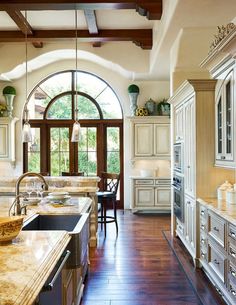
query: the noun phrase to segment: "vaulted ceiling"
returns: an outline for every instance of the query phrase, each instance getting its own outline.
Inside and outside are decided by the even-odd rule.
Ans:
[[[65,40],[75,37],[75,25],[74,10],[78,9],[78,40],[82,42],[91,42],[94,47],[101,47],[103,43],[114,41],[131,41],[135,44],[143,49],[152,49],[153,37],[153,20],[160,20],[162,13],[162,0],[115,0],[111,1],[93,0],[74,1],[70,0],[52,0],[46,1],[30,0],[26,1],[14,0],[0,1],[0,42],[19,42],[24,41],[27,32],[27,40],[33,43],[35,47],[42,48],[44,42],[50,40]]]

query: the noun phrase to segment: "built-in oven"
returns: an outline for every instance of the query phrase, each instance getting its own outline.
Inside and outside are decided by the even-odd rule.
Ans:
[[[173,185],[172,183],[173,189],[173,195],[174,201],[173,199],[174,215],[182,222],[184,222],[184,178],[176,173],[174,173],[173,180]]]
[[[174,163],[174,169],[175,173],[176,171],[178,172],[183,173],[183,152],[182,145],[184,144],[180,143],[175,143],[174,146],[173,161]]]

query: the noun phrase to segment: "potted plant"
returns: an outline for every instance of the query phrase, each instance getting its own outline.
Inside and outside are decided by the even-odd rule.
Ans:
[[[5,98],[6,102],[7,109],[9,117],[12,117],[13,105],[14,98],[16,95],[16,89],[14,87],[10,86],[7,86],[3,88],[3,94]]]
[[[130,100],[130,104],[131,116],[135,116],[136,114],[137,104],[137,100],[139,92],[140,91],[138,86],[134,84],[130,84],[132,85],[129,85],[128,90]]]

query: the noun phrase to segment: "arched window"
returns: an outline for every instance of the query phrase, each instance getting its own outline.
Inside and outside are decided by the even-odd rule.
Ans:
[[[102,171],[117,172],[122,172],[123,138],[123,119],[122,111],[118,97],[112,89],[105,81],[93,74],[82,71],[77,71],[77,85],[76,82],[76,71],[62,71],[62,72],[54,74],[40,82],[32,91],[28,100],[29,117],[33,135],[33,143],[24,144],[24,171],[33,171],[47,173],[54,176],[60,176],[62,172],[75,172],[82,171],[86,175],[99,175]],[[73,143],[70,141],[74,117],[76,90],[78,101],[79,119],[81,126],[82,136],[79,143]]]

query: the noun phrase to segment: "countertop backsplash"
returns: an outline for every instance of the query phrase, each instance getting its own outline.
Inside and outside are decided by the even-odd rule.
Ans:
[[[150,177],[170,177],[170,161],[168,160],[138,160],[137,162],[136,160],[132,171],[132,176],[136,176],[145,177],[143,176]]]

